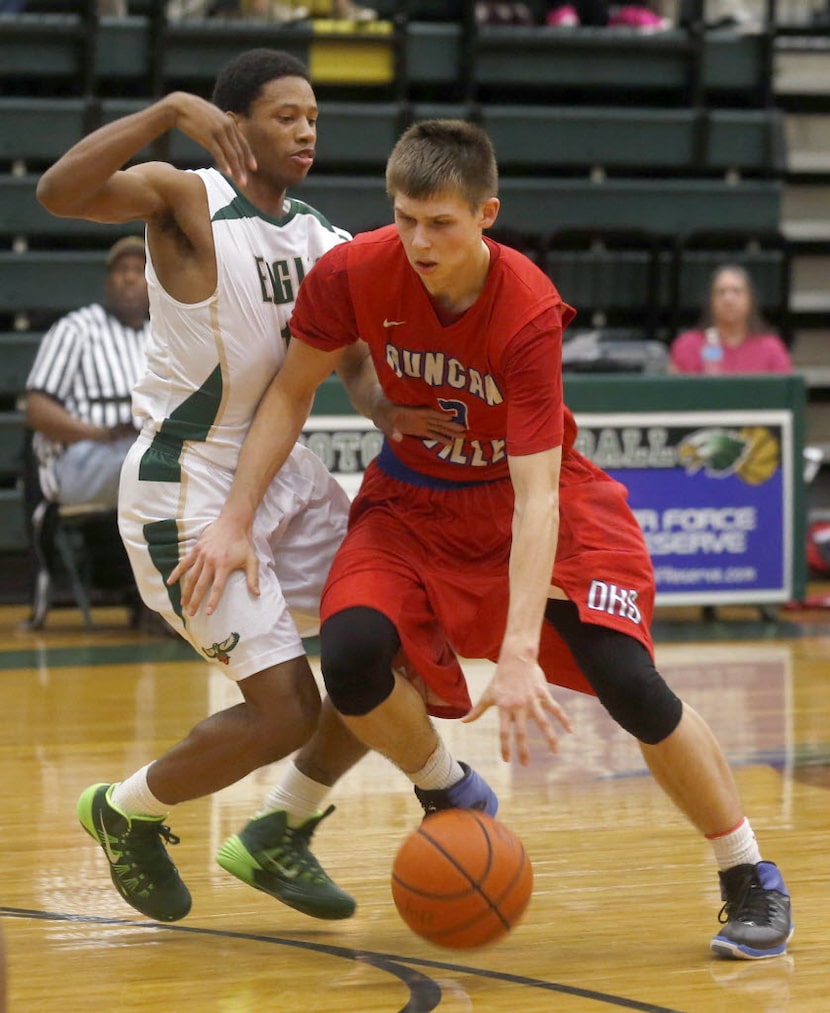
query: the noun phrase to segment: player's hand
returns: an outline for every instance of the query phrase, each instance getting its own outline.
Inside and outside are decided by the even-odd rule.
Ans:
[[[168,586],[181,581],[181,606],[188,615],[195,615],[206,598],[205,615],[212,615],[220,600],[228,579],[235,570],[245,571],[249,591],[255,596],[259,595],[259,561],[252,541],[248,533],[221,518],[207,527],[195,545],[173,570],[167,581]]]
[[[544,673],[538,663],[528,663],[515,658],[501,658],[495,672],[484,692],[473,708],[462,720],[469,723],[477,719],[493,705],[499,710],[499,733],[502,759],[510,761],[514,740],[519,761],[524,766],[528,765],[530,758],[528,738],[528,720],[534,721],[541,731],[550,751],[556,753],[559,747],[557,734],[549,716],[555,717],[564,730],[570,733],[573,728],[565,711],[551,696]]]
[[[175,127],[202,146],[212,155],[220,171],[232,177],[243,186],[247,183],[247,173],[257,168],[256,161],[249,145],[235,120],[212,103],[188,92],[174,92],[166,98],[173,107],[176,115]]]
[[[453,420],[455,414],[423,406],[419,407],[398,405],[384,399],[379,401],[372,413],[372,419],[376,426],[392,441],[400,443],[405,435],[447,443],[464,434],[466,428]]]

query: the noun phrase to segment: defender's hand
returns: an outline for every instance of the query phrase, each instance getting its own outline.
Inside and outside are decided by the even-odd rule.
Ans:
[[[454,416],[450,413],[428,407],[406,406],[394,404],[384,399],[374,409],[372,419],[376,426],[392,441],[400,443],[405,435],[447,443],[452,441],[465,433],[465,428],[453,420]]]
[[[210,616],[217,607],[229,577],[235,570],[244,570],[250,592],[254,595],[259,596],[259,561],[252,541],[248,533],[220,518],[207,527],[195,545],[173,570],[167,581],[168,586],[181,581],[181,598],[183,610],[193,617],[207,598],[205,613]]]

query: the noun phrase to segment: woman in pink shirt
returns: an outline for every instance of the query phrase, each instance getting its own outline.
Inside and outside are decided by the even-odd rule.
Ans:
[[[709,305],[698,328],[681,333],[673,342],[670,351],[670,372],[693,374],[792,373],[792,364],[788,350],[779,337],[771,332],[761,317],[753,284],[746,270],[738,265],[725,265],[716,270],[712,277]]]

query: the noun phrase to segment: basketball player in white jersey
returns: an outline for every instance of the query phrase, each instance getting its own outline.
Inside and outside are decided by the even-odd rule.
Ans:
[[[238,684],[244,701],[203,721],[167,753],[117,784],[93,784],[78,799],[78,819],[105,852],[115,888],[136,909],[155,920],[174,921],[188,914],[192,899],[161,841],[178,842],[164,821],[173,805],[217,791],[258,768],[304,748],[253,819],[219,850],[219,864],[243,881],[314,917],[333,919],[351,916],[356,903],[329,879],[308,848],[330,786],[366,752],[321,698],[303,650],[301,635],[315,630],[321,589],[335,551],[345,533],[348,498],[313,453],[298,445],[270,488],[258,514],[254,534],[259,560],[259,596],[249,593],[245,574],[240,572],[213,614],[183,612],[178,585],[166,582],[172,570],[218,513],[230,487],[238,453],[260,397],[284,359],[288,322],[302,277],[325,251],[350,237],[304,203],[286,197],[286,189],[303,181],[315,157],[317,105],[304,65],[286,53],[260,49],[240,54],[217,77],[212,103],[180,91],[94,132],[72,147],[39,181],[38,198],[54,214],[111,223],[145,220],[151,323],[147,373],[134,392],[134,413],[143,419],[143,430],[123,469],[119,507],[120,527],[144,601]],[[199,143],[213,156],[217,168],[185,172],[161,161],[121,168],[156,138],[175,127]],[[364,374],[365,349],[358,348],[341,375],[355,404],[362,410],[375,388],[373,371]],[[438,778],[426,786],[439,790],[479,776],[442,756]]]

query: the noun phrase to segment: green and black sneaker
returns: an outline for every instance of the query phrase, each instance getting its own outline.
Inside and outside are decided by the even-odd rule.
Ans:
[[[186,916],[191,909],[191,896],[170,859],[161,838],[171,844],[178,844],[179,840],[162,821],[165,817],[127,816],[109,802],[114,785],[103,783],[90,786],[79,796],[77,814],[83,828],[101,846],[110,865],[111,878],[118,892],[128,904],[147,917],[164,922],[176,921]]]
[[[242,881],[274,897],[289,906],[312,917],[331,920],[348,918],[354,913],[356,906],[354,899],[338,887],[325,872],[309,849],[310,840],[318,824],[335,809],[331,805],[325,812],[310,818],[296,828],[288,826],[288,813],[284,810],[275,810],[250,820],[240,833],[229,838],[218,851],[217,860],[220,866]]]

